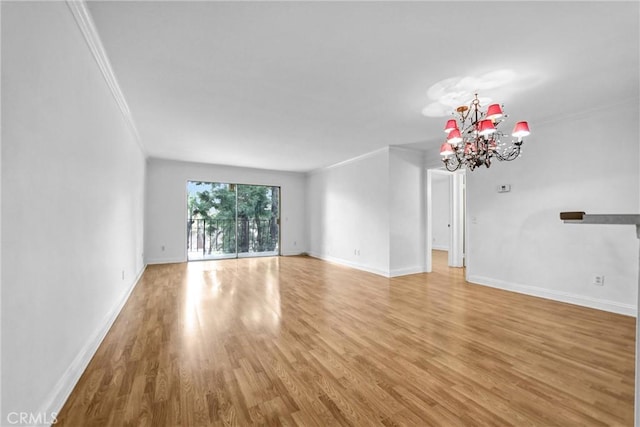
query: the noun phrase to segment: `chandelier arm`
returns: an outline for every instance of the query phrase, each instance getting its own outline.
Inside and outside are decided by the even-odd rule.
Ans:
[[[469,123],[469,125],[465,127],[464,128],[465,124],[463,122],[462,126],[463,130],[462,135],[471,134],[473,134],[473,132],[475,129],[475,124],[473,123]],[[464,141],[465,143],[468,141]]]
[[[466,121],[471,111],[472,110],[468,109],[465,111],[461,111],[459,112],[460,116],[460,120],[463,125]]]
[[[457,170],[460,169],[463,163],[462,159],[459,156],[457,149],[456,149],[453,157],[451,157],[443,159],[444,165],[447,170],[452,172]],[[456,161],[451,161],[454,160]]]
[[[456,163],[456,167],[454,170],[460,169],[464,164],[464,158],[463,154],[461,157],[462,152],[458,149],[457,148],[455,153]]]
[[[452,172],[460,168],[461,164],[460,162],[454,162],[450,160],[452,159],[443,159],[444,165],[447,170]]]
[[[445,162],[445,167],[448,171],[453,172],[457,170],[461,167],[461,164],[459,163],[458,162],[457,166],[448,166],[453,162]]]
[[[495,154],[496,158],[500,161],[511,161],[516,159],[519,155],[521,150],[521,146],[517,145],[516,147],[511,149],[508,153],[504,154],[500,154],[500,153],[496,151]]]

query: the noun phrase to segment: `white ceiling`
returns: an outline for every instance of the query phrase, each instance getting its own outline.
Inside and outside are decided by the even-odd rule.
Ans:
[[[290,2],[90,1],[88,5],[139,132],[142,144],[152,157],[290,171],[307,171],[333,164],[394,144],[436,152],[443,139],[444,117],[425,117],[421,112],[431,101],[426,90],[445,79],[468,77],[466,87],[503,104],[513,121],[528,119],[533,133],[526,143],[549,143],[535,138],[536,125],[581,111],[613,105],[639,95],[639,2],[450,2]],[[501,85],[483,83],[482,76],[505,75],[507,71],[516,77]]]

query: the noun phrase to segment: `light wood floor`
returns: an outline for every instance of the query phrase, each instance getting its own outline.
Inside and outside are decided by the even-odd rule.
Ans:
[[[633,425],[635,319],[465,283],[461,269],[449,269],[443,256],[434,257],[438,272],[388,279],[306,257],[261,258],[150,266],[60,413],[57,426],[134,426],[281,425],[322,426],[338,425],[537,426]]]

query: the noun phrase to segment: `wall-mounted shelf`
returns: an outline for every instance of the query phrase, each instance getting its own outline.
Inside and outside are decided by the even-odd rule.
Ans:
[[[640,225],[640,214],[587,214],[584,212],[560,212],[560,219],[567,223],[598,224],[609,224],[632,225]]]

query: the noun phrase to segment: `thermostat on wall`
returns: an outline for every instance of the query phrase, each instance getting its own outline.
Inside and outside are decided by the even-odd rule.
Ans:
[[[501,193],[510,192],[511,188],[510,184],[501,184],[503,185],[498,185],[497,188],[498,193]]]

